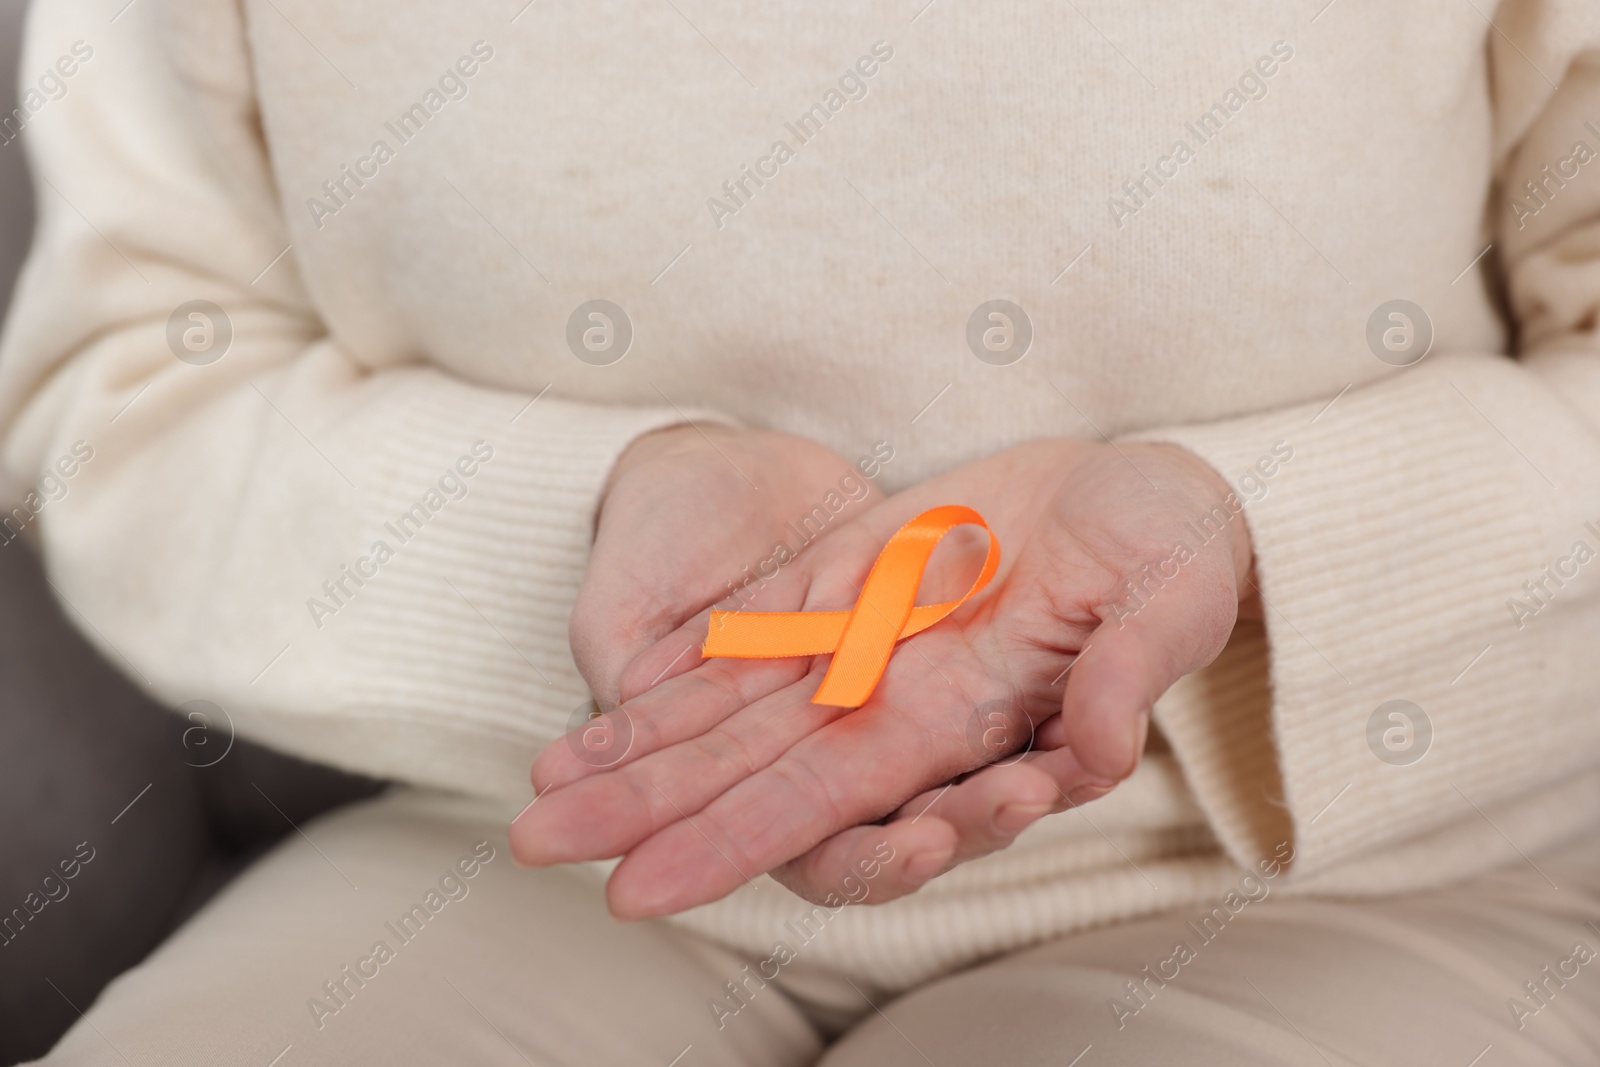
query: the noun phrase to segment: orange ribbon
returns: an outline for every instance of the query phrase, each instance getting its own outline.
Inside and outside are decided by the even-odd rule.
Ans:
[[[778,658],[835,654],[812,703],[856,709],[866,702],[883,674],[897,642],[932,627],[984,588],[996,573],[1000,557],[999,542],[979,512],[961,505],[946,505],[927,510],[907,522],[891,536],[873,566],[853,608],[848,611],[763,612],[713,611],[702,653],[707,658]],[[988,549],[981,573],[960,599],[931,605],[915,606],[916,591],[932,551],[947,532],[962,524],[982,526],[988,534]]]

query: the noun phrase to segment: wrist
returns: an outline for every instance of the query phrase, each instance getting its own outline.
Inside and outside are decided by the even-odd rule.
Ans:
[[[1207,510],[1220,503],[1229,514],[1229,547],[1241,609],[1240,618],[1260,618],[1259,594],[1256,588],[1253,543],[1242,499],[1231,483],[1216,469],[1195,453],[1179,445],[1167,443],[1156,443],[1146,447],[1174,458],[1197,478],[1198,497]]]
[[[689,438],[699,439],[699,431],[691,423],[679,423],[652,430],[633,439],[616,458],[602,489],[602,503],[619,479],[629,471],[653,459],[680,449]]]

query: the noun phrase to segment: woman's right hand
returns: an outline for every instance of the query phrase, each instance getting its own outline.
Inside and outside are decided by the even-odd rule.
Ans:
[[[882,500],[882,494],[851,462],[823,445],[792,434],[712,426],[678,425],[638,437],[617,461],[606,485],[590,560],[569,625],[570,642],[578,668],[604,709],[649,688],[652,679],[625,677],[629,662],[699,613],[720,602],[771,559],[779,542],[798,552],[799,537],[788,524],[797,523],[833,493],[846,502],[828,525],[842,524]],[[804,676],[805,660],[774,661],[775,668]]]

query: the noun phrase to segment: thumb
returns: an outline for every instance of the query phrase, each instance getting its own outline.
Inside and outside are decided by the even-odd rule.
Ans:
[[[1210,663],[1223,650],[1234,625],[1239,605],[1230,567],[1196,559],[1167,582],[1147,571],[1141,585],[1124,586],[1132,591],[1128,598],[1105,609],[1099,626],[1091,634],[1068,676],[1061,717],[1066,739],[1084,770],[1109,785],[1132,774],[1142,754],[1153,703],[1181,677]]]
[[[631,662],[660,641],[716,597],[714,593],[699,589],[685,589],[678,604],[658,584],[637,578],[627,560],[614,560],[606,545],[597,545],[568,622],[568,638],[574,661],[592,694],[603,703],[620,703],[623,674]]]

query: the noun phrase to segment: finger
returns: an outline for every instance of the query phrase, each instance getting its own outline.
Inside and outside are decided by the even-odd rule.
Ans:
[[[1082,766],[1070,747],[1046,751],[1030,751],[1015,761],[986,767],[940,789],[930,790],[908,802],[893,816],[897,820],[935,815],[954,826],[962,836],[956,860],[960,863],[1008,845],[1015,835],[1044,815],[1056,812],[1101,795],[1105,790],[1084,785],[1094,779]]]
[[[626,699],[615,716],[619,730],[628,733],[628,743],[608,745],[603,753],[593,754],[579,741],[584,735],[583,725],[568,733],[565,745],[549,744],[536,759],[531,776],[537,789],[557,788],[602,771],[613,770],[667,746],[701,735],[741,708],[804,677],[814,662],[809,658],[753,659],[705,659],[700,654],[709,621],[709,611],[701,613],[646,650],[625,671],[619,690]],[[860,536],[833,530],[826,548],[820,543],[804,564],[796,562],[756,592],[764,610],[827,610],[849,605],[855,585],[872,560],[860,550]],[[826,577],[813,578],[814,567],[828,570]]]
[[[735,661],[709,660],[692,672],[667,681],[606,714],[612,732],[598,738],[603,744],[591,745],[584,734],[591,724],[583,724],[545,747],[535,759],[531,774],[533,785],[541,795],[593,775],[613,771],[670,746],[701,735],[745,707],[802,679],[810,668],[809,661],[801,659]]]
[[[750,705],[713,730],[650,755],[612,773],[594,775],[547,794],[513,821],[512,846],[519,863],[536,866],[620,856],[656,831],[695,814],[733,786],[775,762],[792,744],[844,714],[848,710],[810,702],[820,680],[819,670],[810,677]]]
[[[851,606],[874,557],[877,533],[885,522],[876,509],[853,521],[826,531],[819,539],[805,546],[772,576],[754,575],[730,597],[718,602],[719,609],[736,612],[753,611],[834,610]],[[619,684],[620,699],[625,702],[670,679],[686,674],[708,661],[701,654],[710,626],[710,608],[698,613],[636,655],[621,673]]]
[[[1066,744],[1065,724],[1059,712],[1042,721],[1034,731],[1032,749],[1040,751],[1048,751],[1060,748]]]
[[[607,890],[613,911],[620,916],[641,917],[670,914],[724,896],[746,880],[798,856],[839,831],[880,818],[898,806],[902,799],[972,768],[980,760],[967,743],[964,727],[969,698],[935,680],[929,690],[925,670],[892,667],[871,703],[801,740],[769,767],[733,786],[693,817],[664,828],[631,851],[614,873]],[[906,691],[897,698],[895,676]]]
[[[677,626],[681,620],[667,615],[639,615],[634,605],[621,606],[611,603],[597,594],[584,590],[569,620],[568,637],[575,664],[592,693],[605,704],[620,703],[620,679],[629,664]]]
[[[609,489],[599,511],[596,534],[569,625],[569,640],[579,671],[601,702],[620,702],[619,680],[628,663],[698,612],[725,596],[729,561],[756,558],[767,548],[778,521],[767,514],[773,497],[754,488],[747,478],[734,481],[724,475],[725,458],[703,432],[657,436],[643,458],[631,464],[618,500]],[[789,467],[779,456],[758,451],[751,466],[762,476],[780,475]],[[719,523],[720,516],[746,508],[750,521],[734,525]],[[707,529],[707,536],[683,536],[684,530]],[[711,477],[698,468],[708,463]],[[665,527],[653,522],[664,515]]]
[[[937,816],[924,819],[854,827],[834,835],[804,855],[771,871],[773,877],[798,895],[814,903],[837,907],[840,901],[856,904],[879,904],[909,894],[952,865],[957,841],[957,830]]]
[[[1196,560],[1170,584],[1154,590],[1135,613],[1119,607],[1093,633],[1068,676],[1061,717],[1066,739],[1084,768],[1106,786],[1128,776],[1136,766],[1144,747],[1152,704],[1182,676],[1209,663],[1220,653],[1234,624],[1238,604],[1229,567],[1226,573],[1213,561]]]
[[[687,623],[685,618],[715,602],[721,594],[705,575],[716,573],[714,563],[687,556],[676,565],[686,576],[683,588],[669,589],[658,576],[634,573],[635,561],[602,535],[596,544],[568,626],[569,642],[577,667],[596,697],[608,705],[623,701],[620,681],[630,663]]]
[[[548,795],[544,803],[518,817],[513,844],[520,861],[531,865],[615,856],[661,826],[699,809],[733,784],[772,763],[791,745],[845,713],[845,709],[808,703],[819,681],[824,660],[786,658],[774,660],[712,660],[653,686],[604,717],[607,729],[579,727],[538,756],[532,775],[537,789],[562,791],[587,780],[594,783],[573,796]],[[847,606],[872,558],[861,549],[867,540],[842,528],[808,562],[779,577],[775,589],[763,590],[773,609],[827,610]],[[668,650],[689,636],[681,631],[645,654],[645,670],[665,659],[664,673],[674,670],[672,657],[691,658],[681,647],[669,657]],[[591,753],[582,740],[592,732],[607,742],[600,753]],[[783,696],[785,688],[803,679],[816,666],[817,678]],[[813,579],[812,567],[824,567],[827,575]]]
[[[914,892],[937,874],[963,863],[1009,846],[1020,832],[1042,817],[1097,797],[1104,790],[1082,784],[1087,776],[1071,750],[1058,747],[1053,751],[1032,751],[1016,761],[983,768],[960,781],[924,793],[906,803],[886,825],[849,828],[769,873],[801,897],[822,904],[827,894],[844,895],[862,883],[870,883],[870,896],[852,903],[883,903]],[[893,851],[898,862],[881,877],[871,877],[867,846],[881,848]],[[922,849],[927,855],[905,853]]]
[[[635,656],[620,673],[619,700],[626,703],[662,683],[691,672],[708,661],[700,653],[705,640],[710,614],[708,610],[698,614],[687,622]]]
[[[709,634],[711,609],[707,608],[636,655],[621,672],[619,687],[620,700],[625,703],[670,679],[689,673],[708,661],[701,652]],[[810,575],[798,571],[788,575],[783,587],[772,590],[766,598],[771,610],[792,610],[805,603]],[[742,596],[721,601],[716,607],[726,611],[741,611],[746,602]]]
[[[690,672],[710,661],[701,653],[709,634],[711,608],[702,611],[636,655],[621,672],[619,683],[620,702],[626,703],[662,683]],[[783,588],[772,590],[765,599],[768,606],[761,610],[795,610],[807,603],[810,576],[798,571],[790,575]],[[742,611],[746,602],[741,598],[730,598],[718,603],[717,608],[726,611]]]
[[[935,816],[950,824],[959,834],[955,862],[963,862],[1007,847],[1019,832],[1043,816],[1063,807],[1066,801],[1053,776],[1034,759],[1025,758],[1019,762],[985,768],[960,781],[924,794],[905,805],[897,814],[896,819],[918,819]],[[1066,774],[1081,773],[1069,751],[1050,754],[1071,765]]]

